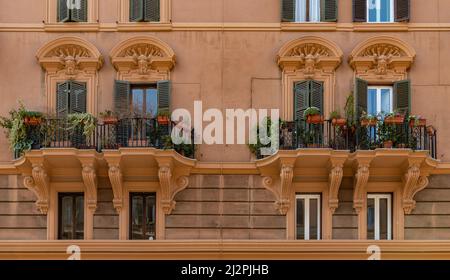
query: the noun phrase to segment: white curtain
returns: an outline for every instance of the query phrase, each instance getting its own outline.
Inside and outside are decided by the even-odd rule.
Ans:
[[[320,22],[320,0],[310,0],[310,10],[309,14],[310,16],[309,21],[312,22]]]
[[[296,7],[295,14],[295,21],[298,22],[305,22],[307,17],[307,13],[306,9],[307,5],[307,1],[309,1],[309,21],[312,22],[320,22],[320,0],[302,0],[296,0],[295,7]]]

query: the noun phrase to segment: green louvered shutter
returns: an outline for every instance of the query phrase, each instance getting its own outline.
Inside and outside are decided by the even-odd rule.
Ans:
[[[128,146],[128,137],[129,139],[131,125],[130,120],[125,118],[129,112],[130,106],[131,86],[129,82],[116,80],[115,85],[114,104],[115,112],[121,119],[119,123],[116,128],[117,129],[116,134],[116,141],[118,145],[124,146]]]
[[[294,119],[295,121],[302,120],[304,111],[309,107],[309,81],[302,81],[294,84]]]
[[[281,0],[281,18],[283,22],[294,22],[295,20],[295,0]]]
[[[136,22],[143,21],[144,19],[144,0],[130,0],[130,21],[132,22]]]
[[[358,121],[363,111],[367,113],[367,99],[368,85],[367,81],[357,78],[356,77],[355,84],[355,89],[354,93],[355,103],[355,107],[356,117]]]
[[[404,81],[399,81],[394,83],[394,102],[395,107],[399,112],[403,113],[407,116],[409,115],[410,111],[411,94],[411,90],[410,81],[408,80],[402,80]]]
[[[367,22],[367,0],[353,0],[353,21],[356,22]]]
[[[57,86],[56,110],[57,117],[64,117],[68,114],[69,110],[69,86],[70,82],[66,82],[62,83],[58,83]]]
[[[310,99],[309,97],[310,103],[310,107],[317,107],[320,111],[321,114],[323,114],[323,107],[324,109],[323,102],[323,82],[320,82],[311,80],[310,82],[309,80],[310,88]]]
[[[160,20],[160,0],[144,0],[144,20],[148,22],[159,22]]]
[[[58,0],[57,4],[57,8],[58,16],[57,14],[58,22],[65,22],[70,20],[70,13],[69,9],[67,5],[67,0]]]
[[[335,22],[337,21],[338,13],[338,0],[321,0],[321,21],[324,22]]]
[[[410,0],[396,0],[395,3],[395,20],[396,22],[400,22],[409,21],[410,17]]]
[[[70,83],[70,91],[69,98],[70,102],[69,107],[69,112],[72,113],[83,113],[87,112],[86,103],[87,96],[86,83],[83,83],[72,81]]]
[[[71,11],[71,20],[75,22],[87,22],[87,1],[89,0],[78,0],[80,1],[80,5],[79,8],[81,9],[78,9],[78,7],[73,7],[73,9]]]
[[[166,81],[160,81],[157,83],[158,97],[158,113],[163,112],[170,112],[170,92],[171,90],[170,85],[170,81],[164,80]]]

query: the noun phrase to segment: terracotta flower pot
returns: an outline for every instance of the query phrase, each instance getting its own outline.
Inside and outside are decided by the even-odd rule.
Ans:
[[[119,118],[115,117],[109,116],[111,117],[104,117],[103,120],[103,124],[108,125],[114,125],[118,123],[118,119]]]
[[[322,116],[318,114],[314,115],[308,115],[307,119],[307,123],[310,124],[319,124],[324,122],[324,120],[323,116]]]
[[[361,122],[361,126],[376,126],[377,124],[377,120],[375,119],[362,119]]]
[[[388,124],[403,124],[404,122],[404,117],[402,116],[392,116],[390,117],[386,117],[384,120],[385,123]]]
[[[389,140],[390,141],[384,141],[383,143],[383,147],[389,149],[393,147],[393,142]]]
[[[167,116],[158,116],[157,119],[158,123],[161,124],[165,125],[169,124],[169,117]]]
[[[345,126],[347,122],[346,119],[340,118],[336,118],[332,119],[332,124],[333,126],[337,126],[341,127]]]
[[[42,118],[40,117],[25,117],[24,120],[24,124],[30,126],[37,126],[41,124],[42,120]]]
[[[420,120],[411,119],[409,122],[409,126],[412,127],[418,126],[422,127],[426,126],[426,119],[418,119]]]

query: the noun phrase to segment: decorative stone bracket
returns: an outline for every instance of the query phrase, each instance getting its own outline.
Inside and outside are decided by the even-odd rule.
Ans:
[[[338,207],[339,200],[338,199],[338,195],[343,176],[343,162],[337,162],[339,163],[334,163],[331,168],[329,175],[329,207],[332,214],[334,214],[335,211]]]
[[[166,162],[159,162],[159,168],[158,175],[160,183],[161,189],[161,205],[163,210],[166,215],[170,215],[175,208],[176,202],[174,199],[175,195],[186,188],[189,183],[189,172],[186,174],[182,174],[173,168],[173,164]]]
[[[402,206],[405,214],[411,214],[412,210],[415,208],[416,204],[414,197],[418,192],[422,190],[428,185],[429,181],[427,176],[421,176],[420,167],[420,163],[412,163],[409,167],[404,176],[404,180],[402,200]]]
[[[108,174],[112,187],[114,199],[113,197],[113,205],[117,212],[120,213],[122,209],[123,205],[123,178],[121,169],[119,164],[110,164],[109,167]]]
[[[96,171],[96,165],[93,163],[83,163],[82,168],[82,177],[85,187],[86,200],[87,206],[91,211],[95,212],[95,211],[97,207],[97,189],[98,183]]]
[[[42,214],[47,214],[49,206],[49,202],[50,182],[44,163],[36,163],[32,164],[32,171],[31,175],[25,175],[24,180],[24,185],[36,195],[37,197],[36,205]]]
[[[370,173],[369,170],[369,163],[361,163],[363,164],[358,164],[356,173],[354,178],[354,185],[353,204],[353,208],[357,211],[355,212],[360,213],[361,210],[364,205],[365,197],[365,192],[366,188],[369,178]]]
[[[265,176],[263,179],[263,186],[274,194],[276,198],[275,204],[277,209],[282,215],[286,215],[291,205],[290,196],[292,192],[292,186],[294,171],[294,167],[292,163],[282,163],[280,169],[280,180],[275,180],[270,176]]]

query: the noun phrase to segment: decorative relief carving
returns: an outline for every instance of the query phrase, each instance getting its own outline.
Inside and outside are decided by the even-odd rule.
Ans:
[[[119,165],[110,165],[109,168],[108,173],[110,181],[112,186],[114,198],[113,199],[113,205],[117,212],[120,213],[122,209],[123,205],[123,178],[121,170]]]
[[[276,209],[283,215],[286,215],[291,205],[290,196],[292,192],[293,172],[293,165],[289,164],[282,164],[280,171],[280,179],[277,185],[271,176],[267,176],[263,177],[262,182],[263,186],[274,194],[276,199],[275,204]]]
[[[334,214],[335,211],[338,207],[339,200],[338,199],[338,195],[343,176],[343,163],[336,165],[331,168],[329,176],[329,207],[332,214]]]
[[[416,163],[410,166],[404,176],[404,181],[403,192],[402,203],[405,214],[411,214],[412,210],[415,208],[416,204],[414,197],[418,192],[422,190],[427,186],[429,182],[427,176],[420,176],[420,165]]]
[[[183,175],[178,177],[173,176],[172,169],[172,165],[168,164],[162,164],[159,168],[158,174],[161,188],[161,203],[163,211],[166,215],[170,215],[173,210],[175,209],[176,203],[174,199],[175,195],[179,192],[187,187],[189,183],[189,177]]]
[[[36,195],[37,197],[36,205],[42,214],[47,214],[49,206],[49,193],[50,189],[49,181],[49,177],[43,163],[38,164],[33,164],[32,169],[32,174],[24,177],[24,185]]]
[[[87,164],[89,165],[84,165],[82,169],[82,176],[84,184],[86,188],[86,202],[87,206],[90,210],[95,211],[97,207],[97,187],[98,183],[97,179],[96,170],[93,164]]]
[[[365,198],[364,196],[369,177],[369,165],[367,164],[360,164],[357,169],[357,171],[355,175],[354,187],[353,202],[353,207],[356,211],[358,213],[361,211],[364,204]]]

